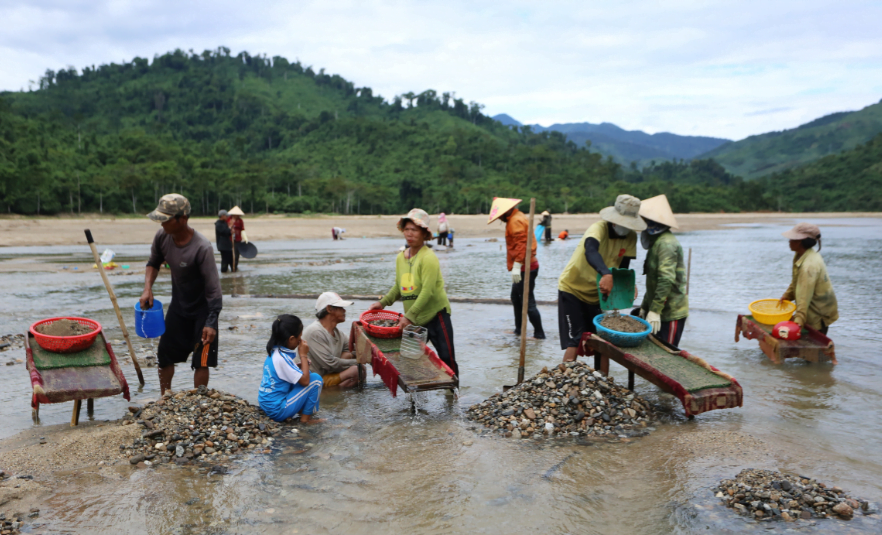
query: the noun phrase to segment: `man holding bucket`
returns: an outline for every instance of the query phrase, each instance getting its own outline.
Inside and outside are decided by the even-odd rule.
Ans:
[[[212,246],[209,240],[189,226],[188,222],[191,209],[189,201],[180,194],[168,194],[161,198],[156,210],[147,215],[150,219],[161,223],[162,227],[155,235],[145,273],[145,287],[140,300],[141,310],[150,310],[154,301],[152,288],[162,264],[166,262],[170,266],[172,281],[172,300],[165,319],[165,331],[161,337],[157,353],[161,392],[164,393],[171,388],[176,363],[186,362],[189,355],[193,352],[194,387],[209,385],[209,367],[217,367],[218,340],[217,335],[219,314],[222,308],[222,294]]]

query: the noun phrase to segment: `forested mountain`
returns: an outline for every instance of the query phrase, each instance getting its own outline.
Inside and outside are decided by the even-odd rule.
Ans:
[[[848,150],[867,142],[882,131],[882,101],[854,112],[838,112],[817,119],[793,129],[751,136],[743,140],[726,144],[697,157],[702,158],[713,158],[719,162],[730,172],[749,179],[780,172],[844,150]]]
[[[529,125],[534,132],[556,131],[566,134],[568,140],[575,142],[579,146],[584,146],[587,141],[591,142],[592,149],[612,157],[618,162],[627,165],[634,161],[640,166],[656,161],[685,159],[690,160],[721,145],[730,142],[726,139],[700,136],[685,136],[668,133],[648,134],[640,130],[629,131],[607,122],[596,124],[585,122],[581,123],[557,123],[547,127],[539,125]],[[522,126],[522,124],[505,113],[492,117],[503,124]]]
[[[561,132],[507,127],[481,113],[482,106],[430,90],[400,95],[387,100],[339,76],[278,57],[234,55],[224,47],[199,54],[177,50],[150,60],[138,58],[126,63],[46,72],[37,91],[0,93],[0,212],[27,214],[78,212],[148,213],[162,194],[174,191],[188,195],[197,216],[238,204],[249,212],[403,213],[416,205],[433,212],[486,213],[494,196],[537,197],[538,207],[555,212],[594,212],[612,203],[618,193],[628,192],[643,197],[665,192],[677,211],[731,211],[790,208],[791,192],[779,184],[796,178],[745,183],[712,161],[664,162],[640,170],[635,166],[629,168],[566,139]],[[798,205],[810,210],[831,208],[821,199]]]

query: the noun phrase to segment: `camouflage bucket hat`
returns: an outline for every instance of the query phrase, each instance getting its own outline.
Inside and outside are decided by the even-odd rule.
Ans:
[[[154,221],[162,223],[167,221],[177,216],[189,216],[191,212],[191,207],[189,202],[183,195],[171,193],[160,198],[157,208],[146,216]]]

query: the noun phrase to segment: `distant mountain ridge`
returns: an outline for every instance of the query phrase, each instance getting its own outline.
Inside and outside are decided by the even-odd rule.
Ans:
[[[652,160],[665,160],[692,159],[731,141],[726,139],[701,136],[685,136],[669,133],[648,134],[638,130],[630,131],[623,129],[612,123],[605,122],[598,124],[584,122],[580,123],[559,123],[546,127],[539,125],[529,125],[534,132],[555,131],[560,132],[581,147],[589,140],[594,150],[614,158],[618,162],[626,164],[631,162],[646,163]],[[498,114],[492,118],[508,126],[524,126],[520,122],[506,114]]]
[[[752,136],[736,142],[726,143],[696,157],[700,159],[714,158],[730,173],[749,179],[781,172],[817,160],[826,156],[849,150],[867,142],[882,131],[882,101],[857,111],[832,113],[791,129]]]

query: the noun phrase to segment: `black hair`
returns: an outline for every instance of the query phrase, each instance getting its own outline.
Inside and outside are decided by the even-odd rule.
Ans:
[[[811,238],[805,238],[800,241],[803,248],[807,250],[812,248],[818,243],[815,239]]]
[[[272,326],[272,334],[266,346],[267,354],[272,354],[273,348],[280,345],[286,347],[287,340],[292,336],[298,337],[302,334],[303,328],[303,323],[296,315],[284,314],[277,317]]]
[[[316,313],[316,317],[320,320],[327,316],[329,314],[328,310],[326,305],[326,307]]]

